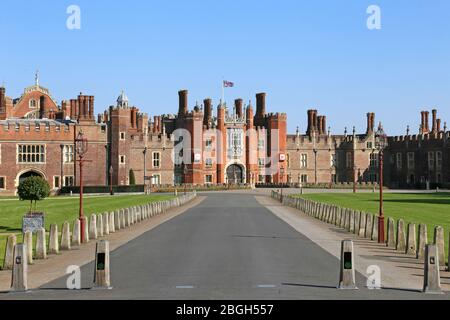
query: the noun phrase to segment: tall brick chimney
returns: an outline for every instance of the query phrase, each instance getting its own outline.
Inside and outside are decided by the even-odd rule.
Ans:
[[[6,91],[4,87],[0,87],[0,119],[6,119]]]
[[[367,135],[371,135],[374,131],[375,117],[375,113],[367,113],[367,129],[366,133]]]
[[[322,128],[321,130],[323,135],[326,135],[327,133],[327,118],[326,116],[322,116]]]
[[[90,96],[88,97],[89,101],[89,118],[90,120],[94,120],[94,96]]]
[[[204,119],[203,124],[208,127],[210,126],[212,119],[212,100],[209,98],[205,99],[204,100]]]
[[[317,116],[317,130],[319,135],[322,135],[323,134],[322,129],[323,129],[322,125],[323,121],[323,116]]]
[[[256,93],[257,107],[257,116],[259,116],[262,118],[265,116],[266,112],[266,93],[258,93],[257,95]]]
[[[437,111],[438,110],[434,109],[432,111],[432,132],[433,134],[437,132]]]
[[[188,113],[188,91],[186,90],[181,90],[178,92],[179,96],[179,110],[178,114],[180,117],[183,116]]]
[[[425,133],[429,133],[429,112],[427,111],[424,112],[425,126]]]
[[[309,110],[307,111],[308,117],[308,122],[307,133],[308,135],[312,135],[314,131],[316,131],[317,112],[317,110]]]
[[[440,133],[441,131],[441,119],[437,119],[437,133]]]
[[[235,102],[236,114],[238,118],[241,118],[243,114],[243,100],[241,99],[236,99]]]
[[[130,111],[130,116],[131,126],[132,128],[136,128],[137,124],[137,111],[135,107],[133,107]]]

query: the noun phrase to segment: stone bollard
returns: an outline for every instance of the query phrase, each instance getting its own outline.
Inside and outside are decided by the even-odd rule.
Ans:
[[[354,233],[355,229],[355,211],[351,210],[350,213],[350,225],[348,230],[350,233]]]
[[[97,238],[100,238],[104,236],[103,231],[103,222],[102,215],[100,214],[98,214],[96,219],[97,221]]]
[[[354,228],[353,233],[358,234],[359,234],[359,230],[360,222],[361,213],[358,211],[351,210],[353,211],[354,219]]]
[[[27,277],[28,269],[27,248],[26,244],[16,244],[14,248],[13,259],[13,268],[11,286],[11,292],[26,292],[28,289],[28,281]]]
[[[120,217],[119,210],[115,210],[114,213],[114,228],[116,232],[119,230],[120,230]]]
[[[355,279],[354,251],[353,241],[349,240],[343,240],[341,248],[340,279],[338,289],[346,289],[357,290]]]
[[[397,234],[396,249],[397,251],[406,252],[406,239],[405,228],[405,224],[403,219],[399,219],[397,222]]]
[[[419,227],[419,235],[417,253],[417,259],[421,259],[420,260],[424,259],[426,246],[428,242],[427,229],[427,225],[425,224],[420,224]]]
[[[63,224],[61,236],[61,250],[70,250],[71,248],[70,230],[70,226],[68,222],[67,221],[63,223]]]
[[[394,248],[396,247],[395,230],[395,223],[393,219],[392,218],[388,218],[387,235],[387,241],[386,246],[389,247]]]
[[[359,229],[358,236],[361,237],[365,237],[366,219],[366,213],[362,212],[360,212],[360,218]]]
[[[366,215],[366,220],[365,233],[364,237],[370,239],[371,239],[372,233],[371,235],[372,230],[373,220],[373,215],[368,213]]]
[[[84,224],[84,236],[83,243],[88,243],[90,241],[89,234],[89,225],[88,218],[85,216],[82,217],[82,221]]]
[[[424,283],[423,292],[429,294],[443,294],[441,287],[440,280],[439,256],[438,249],[436,245],[426,245],[425,253],[424,274]]]
[[[72,246],[80,246],[81,244],[81,223],[79,219],[75,219],[74,223],[73,224],[72,243],[71,242]],[[86,226],[85,227],[86,229]]]
[[[49,247],[49,254],[59,254],[59,250],[58,233],[58,227],[56,224],[52,224],[50,227]]]
[[[5,253],[3,269],[6,270],[12,270],[14,266],[14,249],[17,243],[17,239],[16,235],[9,235],[7,239],[6,249]]]
[[[46,236],[46,232],[44,228],[40,228],[37,232],[36,243],[36,249],[35,258],[39,260],[42,260],[47,259],[47,253]]]
[[[415,256],[417,255],[417,251],[416,232],[416,225],[412,223],[409,223],[408,225],[407,236],[407,243],[406,254]]]
[[[23,236],[23,242],[26,246],[27,252],[27,260],[29,265],[33,264],[33,233],[29,230],[25,232]]]
[[[109,214],[105,212],[102,216],[103,224],[103,234],[106,236],[110,234],[109,225]]]
[[[94,278],[94,289],[111,289],[110,278],[110,264],[109,245],[109,241],[98,241],[96,247],[95,265]]]
[[[134,209],[127,209],[126,212],[126,216],[125,214],[126,219],[125,220],[125,227],[130,227],[131,225],[131,211]]]
[[[371,240],[374,241],[378,242],[378,235],[379,223],[379,219],[377,217],[373,216],[372,229],[371,236]]]
[[[89,233],[90,237],[92,240],[96,240],[98,237],[97,219],[97,216],[94,214],[93,213],[90,217]]]
[[[110,212],[109,215],[109,223],[110,233],[115,233],[115,225],[114,216],[114,212]]]
[[[120,220],[121,228],[124,229],[125,227],[125,210],[121,210],[121,214],[120,218],[121,222]]]
[[[434,232],[434,245],[436,245],[439,258],[439,266],[441,267],[445,267],[445,261],[444,236],[444,229],[440,226],[436,226]]]

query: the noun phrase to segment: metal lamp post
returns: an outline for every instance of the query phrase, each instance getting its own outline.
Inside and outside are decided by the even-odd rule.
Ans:
[[[385,243],[385,226],[384,219],[383,196],[383,170],[384,154],[384,150],[387,146],[387,136],[383,129],[381,122],[380,123],[378,129],[375,136],[376,142],[376,148],[379,152],[379,185],[380,189],[379,206],[378,230],[378,239],[379,243]]]
[[[109,172],[109,180],[110,194],[111,196],[114,195],[113,186],[112,180],[113,174],[113,167],[114,166],[110,165]]]
[[[79,180],[80,184],[79,210],[79,217],[81,230],[81,242],[84,243],[85,241],[85,229],[83,209],[83,165],[85,161],[84,157],[87,152],[88,148],[88,140],[84,136],[84,135],[81,129],[75,141],[75,145],[76,151],[79,157],[79,164],[80,176]]]

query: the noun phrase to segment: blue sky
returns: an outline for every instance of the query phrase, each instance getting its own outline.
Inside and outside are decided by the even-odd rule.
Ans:
[[[350,131],[354,124],[358,131],[365,131],[365,114],[370,111],[377,112],[377,121],[382,120],[388,134],[403,134],[408,123],[415,134],[418,130],[421,110],[436,107],[443,121],[450,121],[450,0],[422,0],[370,1],[360,0],[270,1],[266,0],[228,1],[194,0],[190,1],[165,1],[47,0],[2,0],[0,23],[3,38],[0,53],[0,81],[5,81],[8,96],[19,97],[24,87],[33,83],[35,70],[39,67],[41,84],[49,88],[57,100],[74,98],[80,92],[95,95],[97,113],[114,103],[121,90],[125,89],[131,103],[150,114],[177,113],[178,89],[190,89],[190,107],[210,96],[216,106],[221,96],[221,77],[235,82],[236,87],[225,91],[229,105],[236,98],[255,101],[255,92],[267,91],[268,111],[288,112],[289,130],[293,134],[297,125],[306,131],[306,109],[314,107],[327,116],[333,133],[342,133],[346,125]],[[367,6],[377,4],[382,12],[382,30],[371,30],[366,28]],[[81,9],[81,30],[66,29],[67,7],[76,3]]]

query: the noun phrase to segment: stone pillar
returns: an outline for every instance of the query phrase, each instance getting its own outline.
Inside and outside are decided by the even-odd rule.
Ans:
[[[109,223],[110,233],[115,233],[115,225],[114,216],[114,212],[110,212],[109,215]]]
[[[89,230],[90,237],[92,240],[96,240],[98,237],[97,219],[97,216],[94,214],[93,213],[90,217],[90,221]]]
[[[378,242],[378,227],[379,225],[377,217],[374,216],[373,219],[372,227],[371,240],[377,242]]]
[[[59,250],[58,233],[58,227],[56,224],[52,224],[50,227],[49,247],[49,254],[59,254]]]
[[[47,253],[46,236],[46,232],[44,228],[40,228],[42,229],[37,230],[36,249],[36,253],[35,255],[36,259],[41,260],[47,259]]]
[[[81,244],[81,224],[79,219],[75,219],[73,226],[72,242],[72,246],[80,246]],[[85,228],[87,227],[86,225]]]
[[[84,224],[85,228],[84,229],[84,242],[82,243],[88,243],[90,241],[89,234],[89,225],[88,218],[85,216],[83,216],[82,220]]]
[[[17,243],[17,239],[16,235],[9,235],[7,239],[7,242],[5,254],[3,269],[6,270],[12,270],[14,266],[14,247],[15,247]]]
[[[342,241],[341,252],[340,275],[340,279],[338,289],[349,289],[354,290],[359,288],[356,287],[355,274],[354,254],[353,241],[349,240]]]
[[[396,247],[395,230],[395,223],[393,219],[392,218],[388,218],[387,237],[387,247],[394,248]]]
[[[367,213],[366,215],[366,219],[365,236],[363,237],[370,239],[371,239],[372,235],[372,231],[373,219],[374,218],[372,214]]]
[[[70,226],[68,222],[67,221],[63,223],[63,224],[61,236],[61,250],[70,250],[71,248],[70,230]]]
[[[94,288],[105,288],[110,289],[110,264],[109,245],[109,241],[98,241],[96,248],[95,266],[94,277]]]
[[[399,219],[397,222],[397,234],[396,249],[397,251],[406,252],[406,239],[405,228],[405,224],[403,219]]]
[[[407,245],[406,254],[415,256],[417,255],[417,251],[416,232],[416,225],[412,223],[410,223],[409,225],[408,223],[407,240]]]
[[[27,279],[28,265],[27,256],[28,258],[26,244],[15,244],[13,252],[13,268],[11,286],[11,292],[23,292],[28,290],[28,283]]]
[[[358,211],[354,211],[353,209],[354,221],[354,229],[353,233],[358,234],[359,234],[360,220],[360,212]]]
[[[425,249],[428,242],[427,233],[427,225],[425,224],[420,224],[419,227],[419,235],[417,253],[417,259],[421,259],[420,260],[424,259],[425,255]]]
[[[120,212],[121,211],[118,210],[114,211],[114,221],[115,229],[116,231],[120,230]]]
[[[437,253],[439,257],[439,266],[441,267],[445,267],[445,258],[444,239],[444,229],[440,226],[436,226],[434,232],[434,245],[435,243],[437,249]]]
[[[102,216],[103,215],[99,214],[97,216],[97,237],[100,238],[104,236],[103,231],[103,221]]]
[[[33,264],[33,233],[30,231],[26,231],[23,236],[23,242],[26,246],[27,252],[27,259],[29,265]]]
[[[106,211],[102,216],[103,222],[103,233],[105,236],[110,234],[109,225],[109,215]]]
[[[440,272],[439,265],[440,265],[438,249],[436,245],[427,245],[425,253],[424,274],[424,288],[422,292],[432,294],[442,294],[442,291],[440,281]]]
[[[365,237],[366,219],[366,213],[362,212],[360,212],[360,218],[359,229],[358,236],[361,237]]]

